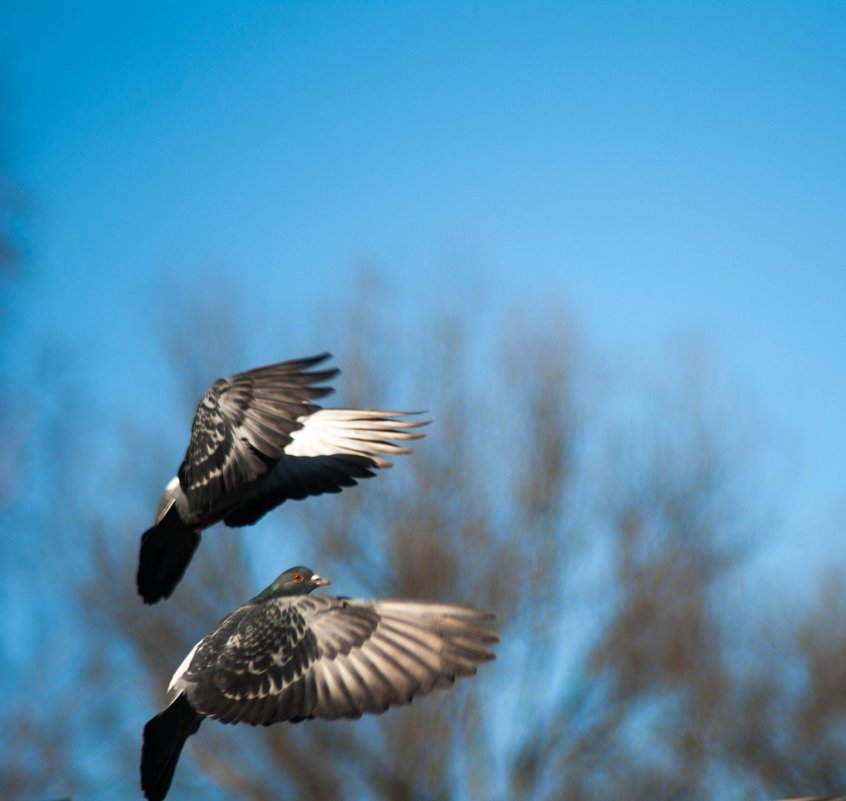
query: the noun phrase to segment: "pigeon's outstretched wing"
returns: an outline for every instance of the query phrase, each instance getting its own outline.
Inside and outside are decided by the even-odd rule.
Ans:
[[[357,480],[374,476],[374,470],[393,466],[384,456],[411,453],[410,448],[395,444],[422,438],[425,434],[414,430],[430,422],[408,419],[413,413],[377,410],[340,409],[323,409],[297,420],[301,427],[291,434],[291,442],[265,477],[250,488],[243,501],[223,518],[228,526],[241,526],[253,524],[266,513],[287,500],[301,500],[310,496],[340,492],[343,488],[357,485]]]
[[[461,606],[390,600],[367,601],[338,598],[304,596],[295,598],[279,598],[238,609],[198,645],[174,677],[170,690],[184,692],[195,710],[226,723],[247,722],[254,725],[313,718],[356,718],[367,712],[379,713],[439,687],[451,685],[457,677],[474,675],[478,663],[495,658],[489,647],[500,639],[489,627],[491,614]]]
[[[215,382],[199,404],[192,425],[191,439],[178,473],[179,483],[187,499],[191,516],[203,516],[230,504],[246,486],[269,471],[292,440],[292,434],[302,426],[301,418],[318,410],[311,402],[330,393],[331,388],[316,386],[336,376],[337,369],[310,370],[328,358],[328,353],[309,358],[289,361],[250,370]]]

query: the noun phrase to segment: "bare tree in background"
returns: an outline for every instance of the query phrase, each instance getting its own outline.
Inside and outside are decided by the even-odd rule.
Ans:
[[[422,337],[377,312],[366,286],[343,319],[324,330],[343,373],[336,383],[342,405],[427,406],[434,420],[429,436],[387,473],[340,495],[287,504],[250,530],[212,530],[171,600],[147,609],[133,592],[138,536],[148,524],[159,492],[185,445],[156,434],[166,423],[146,418],[127,421],[117,447],[126,455],[124,468],[98,484],[107,502],[74,509],[75,531],[87,564],[73,579],[72,603],[86,632],[84,671],[74,676],[75,696],[61,728],[77,733],[77,743],[59,742],[65,763],[74,763],[69,791],[102,799],[135,792],[141,727],[162,704],[165,685],[191,645],[225,614],[290,565],[304,562],[331,577],[338,593],[468,602],[497,611],[503,636],[496,663],[484,666],[477,678],[380,716],[353,722],[313,722],[260,729],[208,725],[188,744],[171,791],[172,798],[204,796],[260,800],[290,797],[329,799],[698,799],[768,798],[843,789],[844,688],[838,655],[843,653],[846,612],[834,586],[820,599],[826,615],[813,611],[799,621],[772,621],[791,642],[792,655],[773,667],[760,644],[738,643],[731,625],[739,611],[725,605],[754,531],[738,481],[741,460],[729,421],[672,392],[657,410],[646,404],[615,414],[616,395],[638,396],[625,381],[599,380],[595,364],[560,313],[502,321],[494,340],[482,345],[453,317],[425,319]],[[236,320],[219,316],[234,305],[230,296],[181,304],[166,344],[183,409],[177,436],[185,436],[194,405],[212,378],[249,366]],[[214,320],[215,344],[196,335]]]
[[[25,194],[15,180],[7,157],[9,136],[6,106],[0,101],[0,344],[0,522],[0,569],[3,579],[0,589],[0,610],[5,633],[0,650],[0,674],[3,686],[2,723],[0,730],[0,787],[5,798],[36,798],[53,786],[65,785],[73,772],[73,730],[56,729],[45,723],[46,709],[60,717],[76,705],[68,699],[66,690],[31,672],[18,653],[33,625],[44,621],[35,597],[24,614],[14,609],[23,589],[39,584],[32,572],[32,552],[39,550],[38,536],[25,526],[32,518],[19,508],[28,477],[33,448],[33,433],[38,412],[28,390],[24,393],[12,382],[8,346],[11,330],[9,319],[13,294],[22,281],[25,263],[24,227],[26,220]],[[44,643],[27,661],[50,660],[57,651]]]

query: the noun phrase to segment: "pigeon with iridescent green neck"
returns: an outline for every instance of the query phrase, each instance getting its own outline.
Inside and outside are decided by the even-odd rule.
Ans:
[[[182,577],[200,540],[200,531],[220,521],[231,527],[250,525],[286,500],[298,500],[325,493],[336,493],[376,474],[372,471],[392,466],[385,456],[409,453],[411,449],[395,444],[420,438],[424,434],[414,430],[427,423],[408,419],[410,413],[359,409],[321,409],[314,401],[331,393],[331,387],[319,386],[337,375],[338,369],[314,370],[329,354],[257,368],[213,383],[199,404],[192,425],[190,442],[177,475],[168,483],[159,504],[154,525],[142,534],[137,575],[137,589],[146,604],[168,598]]]
[[[358,718],[364,713],[380,713],[440,687],[451,686],[457,678],[476,674],[477,664],[495,658],[489,647],[500,639],[490,626],[493,615],[468,607],[436,603],[395,600],[366,600],[308,595],[313,590],[330,582],[302,565],[283,572],[268,588],[226,617],[190,651],[172,678],[168,689],[171,701],[164,711],[150,720],[144,728],[140,770],[142,789],[148,801],[161,801],[167,794],[182,747],[207,716],[224,722],[268,725],[284,721],[296,722],[312,718]]]

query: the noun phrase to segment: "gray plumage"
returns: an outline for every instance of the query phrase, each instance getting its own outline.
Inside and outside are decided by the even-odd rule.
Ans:
[[[410,413],[380,410],[322,409],[313,402],[333,391],[323,384],[338,374],[336,369],[314,369],[328,358],[328,354],[258,368],[215,382],[198,405],[192,425],[190,441],[177,475],[168,483],[159,504],[154,525],[142,535],[137,576],[138,592],[147,604],[169,596],[181,578],[199,543],[201,530],[221,521],[233,527],[249,525],[283,502],[326,493],[336,493],[374,475],[374,470],[392,466],[385,456],[409,453],[411,449],[397,444],[424,436],[415,430],[427,422],[407,419]]]
[[[459,677],[475,675],[478,663],[495,658],[489,647],[500,639],[490,626],[493,615],[464,606],[400,600],[365,600],[307,595],[315,588],[329,583],[306,567],[294,567],[282,574],[267,589],[227,616],[191,650],[169,683],[170,705],[145,726],[141,765],[142,787],[149,801],[161,801],[167,791],[184,742],[207,716],[228,723],[270,724],[318,717],[323,719],[356,718],[365,713],[379,713],[437,688],[450,686]]]

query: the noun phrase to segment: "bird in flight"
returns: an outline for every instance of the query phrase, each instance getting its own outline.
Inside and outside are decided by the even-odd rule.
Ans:
[[[374,476],[373,470],[392,466],[385,456],[409,453],[411,449],[397,444],[425,436],[417,429],[429,422],[408,418],[414,413],[355,409],[324,409],[313,402],[333,392],[323,384],[337,375],[338,369],[315,369],[330,356],[326,354],[257,368],[214,382],[200,402],[193,419],[190,442],[176,476],[165,487],[153,526],[142,534],[136,580],[138,592],[148,605],[170,596],[183,575],[199,543],[202,530],[221,521],[232,527],[249,525],[286,500],[299,500],[356,485],[357,480]]]
[[[207,716],[228,723],[271,724],[285,721],[296,722],[313,718],[358,718],[364,713],[382,713],[390,707],[409,703],[415,697],[453,684],[456,678],[476,674],[477,664],[495,658],[489,647],[500,639],[489,626],[494,615],[465,606],[398,600],[367,600],[309,595],[313,589],[330,583],[308,567],[298,566],[285,571],[264,591],[228,615],[192,648],[173,676],[168,689],[170,704],[144,726],[140,768],[142,790],[148,801],[162,801],[168,792],[183,745]]]

